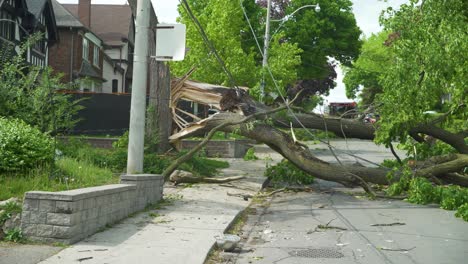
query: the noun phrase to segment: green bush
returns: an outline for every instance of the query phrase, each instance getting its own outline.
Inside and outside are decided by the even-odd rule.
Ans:
[[[441,208],[448,210],[455,210],[466,203],[468,203],[468,189],[460,187],[461,186],[452,185],[450,186],[444,186],[438,187],[438,191],[440,195],[440,202]]]
[[[461,218],[465,221],[468,221],[468,203],[464,203],[466,204],[461,205],[458,209],[455,215],[456,217],[460,217]]]
[[[282,182],[293,184],[310,184],[314,182],[314,177],[307,173],[303,171],[287,160],[283,160],[277,164],[272,166],[268,166],[265,172],[265,176],[270,178],[273,183],[284,183]]]
[[[245,161],[254,160],[258,160],[258,158],[255,154],[255,150],[252,146],[252,148],[249,148],[243,158]]]
[[[0,226],[2,226],[6,220],[7,220],[11,218],[12,214],[16,213],[20,213],[22,210],[21,206],[18,203],[14,202],[9,202],[5,204],[6,205],[0,207]]]
[[[32,168],[38,165],[51,162],[53,159],[53,141],[50,137],[42,133],[39,129],[32,127],[21,120],[15,119],[8,119],[0,117],[0,171],[17,171]]]
[[[440,201],[440,197],[439,193],[432,183],[425,178],[418,177],[411,180],[409,187],[408,194],[408,201],[413,203],[422,204],[437,203]]]
[[[61,83],[62,74],[55,74],[49,66],[45,68],[29,65],[25,60],[25,53],[28,47],[41,39],[41,34],[35,34],[29,38],[27,42],[21,46],[19,54],[12,59],[7,61],[3,61],[0,65],[0,114],[5,117],[21,119],[28,124],[36,127],[43,132],[54,134],[58,131],[63,131],[72,128],[79,120],[76,115],[83,107],[79,104],[83,99],[73,101],[71,95],[59,92],[59,90],[70,89],[75,88],[70,85]]]

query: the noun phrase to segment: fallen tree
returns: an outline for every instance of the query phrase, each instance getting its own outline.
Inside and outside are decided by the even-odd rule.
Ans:
[[[286,133],[276,128],[275,126],[286,126],[290,124],[294,126],[326,130],[349,137],[370,139],[374,137],[375,127],[356,120],[350,120],[331,117],[326,117],[313,114],[291,113],[292,106],[287,105],[274,109],[255,101],[245,93],[237,91],[233,93],[234,89],[198,83],[180,79],[172,82],[178,89],[179,95],[178,99],[182,98],[200,103],[208,102],[220,112],[204,119],[189,123],[178,132],[170,137],[171,142],[175,142],[184,138],[203,133],[210,132],[199,148],[206,144],[215,131],[233,132],[266,144],[301,169],[316,177],[324,180],[337,182],[347,186],[361,186],[370,192],[369,183],[380,184],[388,184],[400,180],[397,172],[391,180],[386,176],[390,170],[386,168],[372,168],[356,165],[345,165],[329,163],[319,159],[312,154],[307,147],[295,140]],[[464,152],[465,146],[454,146],[461,154],[441,157],[420,168],[414,169],[414,175],[427,178],[439,183],[439,178],[449,182],[454,181],[465,186],[468,181],[467,177],[461,174],[453,174],[468,166],[468,155]],[[438,138],[450,145],[461,143],[451,138],[447,139],[440,133]],[[163,173],[167,176],[177,167],[176,163]],[[223,102],[235,102],[227,107],[223,106]],[[185,90],[190,91],[190,98],[184,96]],[[426,133],[430,133],[425,126],[421,125]],[[198,150],[193,148],[191,152],[195,153]],[[285,116],[284,110],[289,110]],[[417,126],[414,131],[419,131]],[[230,111],[221,111],[227,109]]]

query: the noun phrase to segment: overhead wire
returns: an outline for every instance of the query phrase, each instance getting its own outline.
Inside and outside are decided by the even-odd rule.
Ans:
[[[327,142],[317,137],[312,133],[309,130],[300,120],[294,112],[290,107],[287,100],[283,95],[275,78],[268,64],[265,66],[273,82],[274,86],[282,100],[287,107],[288,112],[289,112],[300,126],[305,129],[307,133],[320,142],[326,145],[337,161],[342,165],[342,162],[338,158],[333,150],[337,148],[333,146],[329,143],[328,135],[327,138]],[[376,163],[347,152],[341,151],[344,154],[346,154],[358,159],[362,160],[377,166],[381,167],[381,165]],[[247,14],[241,0],[239,1],[244,14],[244,16],[248,22],[249,26],[251,24]],[[251,26],[250,28],[254,38],[257,39],[257,38]],[[258,44],[259,51],[262,52],[260,47]],[[324,121],[326,127],[326,122],[324,119]]]
[[[219,63],[230,80],[231,86],[237,90],[239,89],[232,74],[226,66],[223,60],[219,55],[216,49],[213,44],[209,39],[207,35],[202,26],[191,10],[186,0],[179,0],[179,1],[184,9],[190,17],[192,21],[196,24],[196,27],[206,45],[208,46],[211,51],[215,56]],[[285,104],[289,113],[290,113],[299,125],[306,130],[306,132],[319,141],[327,146],[339,164],[343,166],[342,162],[338,158],[336,154],[333,149],[337,149],[329,143],[328,135],[327,138],[328,142],[318,138],[308,130],[305,126],[290,107],[288,101],[284,96],[281,91],[277,82],[268,64],[264,67],[266,68],[273,82],[274,86],[282,100]],[[249,27],[254,38],[260,53],[263,57],[264,55],[252,26],[249,18],[243,5],[242,0],[239,1],[239,2],[245,18],[249,25]],[[346,154],[369,163],[379,166],[382,166],[366,159],[343,151],[339,151]],[[360,181],[364,182],[358,175],[353,175],[360,179]]]
[[[227,75],[228,76],[231,87],[235,88],[237,92],[239,92],[239,88],[232,74],[227,67],[224,61],[219,55],[214,45],[209,39],[201,24],[200,23],[193,13],[189,5],[186,0],[179,0],[179,2],[185,10],[195,24],[197,29],[201,35],[205,43],[213,53],[224,71]]]

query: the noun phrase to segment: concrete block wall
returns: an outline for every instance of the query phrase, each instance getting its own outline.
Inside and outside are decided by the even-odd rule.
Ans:
[[[209,141],[205,146],[205,150],[208,157],[233,158],[243,158],[248,149],[251,147],[251,141],[243,140],[217,140],[215,141]],[[178,147],[180,149],[192,149],[201,142],[198,140],[181,140]]]
[[[121,176],[121,184],[135,185],[136,189],[136,198],[133,203],[134,208],[138,211],[144,209],[148,205],[156,202],[162,199],[164,179],[161,175],[144,174],[132,175],[127,174]]]
[[[115,223],[133,213],[144,209],[146,205],[154,203],[162,198],[163,177],[159,175],[122,175],[120,184],[116,184],[57,192],[30,191],[25,194],[21,222],[21,228],[24,236],[33,241],[44,242],[58,242],[69,244],[76,242],[95,233],[109,224]]]

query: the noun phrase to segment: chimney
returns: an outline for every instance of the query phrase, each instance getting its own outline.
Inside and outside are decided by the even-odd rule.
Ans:
[[[85,27],[90,28],[91,28],[91,0],[79,0],[78,7],[78,15],[79,19],[83,24]]]

